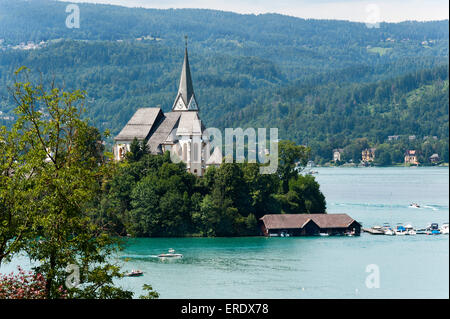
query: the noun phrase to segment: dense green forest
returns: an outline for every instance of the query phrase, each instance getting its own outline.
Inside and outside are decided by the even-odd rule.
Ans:
[[[0,0],[0,124],[10,125],[14,105],[7,88],[14,80],[13,71],[24,64],[33,70],[32,78],[55,79],[69,89],[82,88],[87,91],[87,115],[93,124],[102,130],[109,129],[113,135],[117,134],[138,107],[159,107],[168,112],[175,97],[182,60],[185,34],[189,36],[190,59],[194,84],[203,122],[209,127],[279,127],[279,137],[312,147],[312,159],[320,163],[331,160],[333,148],[351,147],[360,138],[366,138],[368,147],[382,145],[390,135],[417,135],[416,145],[390,144],[392,151],[404,152],[406,147],[415,147],[420,150],[431,148],[422,143],[425,136],[436,136],[438,140],[430,147],[448,163],[448,114],[448,21],[388,23],[381,23],[380,28],[367,28],[364,23],[342,21],[302,19],[274,14],[246,15],[210,10],[193,9],[159,10],[88,4],[80,4],[80,29],[69,29],[65,25],[67,3],[43,0],[25,1]],[[36,50],[24,50],[20,43],[45,41]]]
[[[326,205],[325,198],[313,176],[298,174],[296,170],[298,161],[305,165],[309,150],[303,146],[298,146],[288,140],[279,142],[280,154],[277,174],[260,174],[260,165],[255,163],[224,163],[218,167],[209,167],[206,171],[205,176],[200,178],[188,172],[184,163],[172,163],[168,152],[163,155],[147,155],[142,145],[136,139],[131,146],[131,152],[127,153],[127,160],[114,166],[110,171],[110,176],[106,178],[101,199],[93,205],[91,212],[93,219],[100,223],[105,223],[105,227],[113,234],[128,235],[140,237],[205,236],[255,236],[260,234],[258,220],[266,214],[293,213],[326,213]]]

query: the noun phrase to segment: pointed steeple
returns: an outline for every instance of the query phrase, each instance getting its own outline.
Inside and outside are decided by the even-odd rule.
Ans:
[[[191,110],[198,110],[194,92],[193,87],[190,69],[188,56],[187,43],[187,36],[185,36],[185,53],[179,85],[178,93],[173,106],[172,110],[176,111]]]

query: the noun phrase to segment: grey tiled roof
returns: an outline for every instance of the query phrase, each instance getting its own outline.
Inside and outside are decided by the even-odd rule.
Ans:
[[[150,132],[154,124],[159,120],[158,115],[159,117],[163,116],[160,108],[139,108],[125,126],[119,134],[113,139],[117,140],[132,141],[135,137],[140,140],[144,140]]]
[[[150,152],[154,154],[161,152],[160,145],[165,142],[172,130],[175,128],[182,113],[183,112],[170,112],[165,114],[163,119],[161,123],[156,129],[149,139],[147,145],[149,146]]]
[[[200,120],[199,119],[197,112],[189,111],[185,112],[180,112],[181,114],[180,122],[179,123],[176,134],[180,136],[183,135],[202,135],[202,124]]]

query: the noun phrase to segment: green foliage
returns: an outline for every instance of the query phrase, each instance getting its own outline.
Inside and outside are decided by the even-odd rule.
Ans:
[[[44,76],[63,81],[68,89],[84,88],[87,93],[87,115],[100,130],[109,129],[114,137],[138,108],[149,106],[159,107],[168,112],[174,101],[184,47],[183,34],[188,34],[193,79],[203,122],[209,127],[278,127],[280,137],[311,147],[311,157],[319,163],[331,160],[332,148],[344,148],[358,138],[367,138],[371,144],[382,144],[389,135],[437,136],[441,140],[448,138],[448,21],[384,23],[378,28],[368,29],[364,23],[326,20],[308,20],[274,14],[246,15],[210,10],[187,9],[173,10],[159,10],[86,4],[79,4],[82,15],[81,29],[69,29],[61,22],[66,18],[65,3],[44,0],[34,1],[1,0],[0,39],[4,40],[0,57],[0,109],[3,113],[0,122],[9,126],[12,122],[7,116],[14,116],[6,89],[12,83],[14,70],[23,64],[41,70]],[[48,41],[39,50],[14,50],[10,47],[28,41]]]
[[[45,278],[45,298],[58,298],[67,293],[63,290],[67,276],[66,267],[70,264],[78,265],[80,269],[81,286],[66,288],[69,298],[131,298],[132,293],[114,286],[113,280],[121,275],[119,267],[110,264],[109,256],[116,251],[118,242],[103,231],[103,224],[91,222],[90,216],[92,205],[100,196],[101,192],[102,179],[109,167],[103,156],[103,151],[98,131],[80,117],[84,95],[81,91],[68,92],[55,87],[52,83],[48,89],[42,84],[35,85],[30,82],[15,82],[13,95],[17,104],[16,113],[18,118],[12,129],[8,131],[2,128],[2,148],[6,148],[1,167],[6,173],[2,179],[1,196],[2,203],[1,220],[12,215],[12,221],[2,225],[0,236],[2,240],[9,237],[13,241],[0,251],[3,257],[20,249],[35,263],[34,271]],[[14,205],[10,200],[22,200]],[[17,189],[10,188],[17,185]]]
[[[344,148],[343,153],[341,157],[341,160],[349,162],[359,163],[361,161],[362,157],[362,151],[365,149],[369,148],[369,141],[365,138],[358,138],[353,141],[348,145]]]
[[[102,205],[97,213],[97,219],[108,219],[111,231],[140,237],[167,236],[250,236],[259,234],[258,219],[267,214],[275,214],[284,212],[295,213],[325,213],[325,199],[313,177],[302,177],[298,172],[299,163],[306,164],[309,151],[305,146],[298,146],[288,141],[280,142],[282,174],[260,174],[260,163],[224,163],[219,167],[209,167],[201,178],[187,172],[184,164],[171,164],[169,155],[145,155],[138,161],[128,161],[118,164],[110,179],[106,181],[104,197],[101,201],[111,205]],[[281,186],[283,178],[288,179],[288,187],[285,193]]]
[[[137,141],[139,140],[135,137],[130,145],[130,151],[125,154],[126,159],[131,162],[135,161],[139,161],[144,155],[149,153],[148,145],[143,141]]]
[[[305,213],[316,214],[324,213],[326,209],[326,204],[324,195],[319,191],[319,185],[312,176],[307,175],[305,176],[299,175],[298,177],[292,178],[289,182],[289,191],[282,198],[282,204],[283,210],[287,213],[295,213],[300,211]]]
[[[142,289],[148,293],[146,295],[142,295],[138,298],[143,299],[158,299],[160,294],[153,290],[152,286],[147,284],[144,284]]]
[[[278,156],[279,160],[278,167],[278,174],[280,177],[282,185],[282,189],[285,194],[289,188],[289,181],[294,177],[298,175],[298,169],[305,166],[309,157],[310,149],[304,146],[295,145],[295,143],[291,141],[280,141],[279,144]]]

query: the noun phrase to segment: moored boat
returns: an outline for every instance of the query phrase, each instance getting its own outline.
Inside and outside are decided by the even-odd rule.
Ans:
[[[416,235],[416,231],[414,229],[411,224],[407,224],[405,227],[406,236],[407,235]]]
[[[384,235],[392,236],[396,234],[395,233],[391,226],[387,223],[384,223],[382,229],[384,233]]]
[[[429,235],[437,235],[441,234],[441,232],[439,228],[438,223],[433,223],[427,227],[426,230],[426,234]]]
[[[394,229],[395,235],[406,235],[406,228],[402,225],[404,224],[397,224],[395,231]]]
[[[441,227],[440,229],[441,233],[441,234],[445,234],[448,235],[449,233],[449,223],[447,222],[448,223],[444,223]]]

